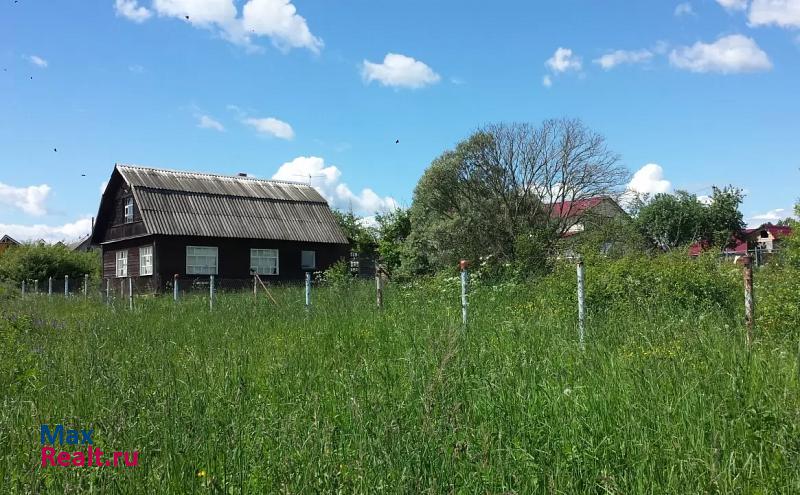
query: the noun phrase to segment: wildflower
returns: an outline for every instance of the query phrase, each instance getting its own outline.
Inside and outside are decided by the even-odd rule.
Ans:
[[[196,475],[198,478],[202,478],[206,477],[206,471],[201,469],[196,471]]]
[[[572,392],[572,389],[568,387],[563,390],[563,394],[567,396],[570,396]]]

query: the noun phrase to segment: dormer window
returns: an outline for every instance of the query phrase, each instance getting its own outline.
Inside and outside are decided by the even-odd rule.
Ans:
[[[133,198],[129,197],[124,199],[124,223],[132,223],[133,221],[134,215]]]

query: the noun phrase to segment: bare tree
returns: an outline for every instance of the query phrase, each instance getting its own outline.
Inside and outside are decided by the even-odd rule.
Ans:
[[[421,180],[415,193],[422,206],[446,218],[467,220],[473,234],[488,238],[479,242],[493,253],[513,258],[513,242],[520,234],[533,229],[549,229],[553,238],[567,231],[577,220],[572,210],[574,202],[600,196],[618,196],[629,177],[627,170],[619,165],[619,156],[608,149],[604,137],[587,128],[580,120],[557,119],[544,121],[539,127],[528,124],[493,124],[480,129],[453,151],[446,152],[433,163]]]

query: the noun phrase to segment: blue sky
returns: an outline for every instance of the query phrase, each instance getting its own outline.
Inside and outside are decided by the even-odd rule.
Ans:
[[[786,216],[800,193],[800,97],[800,0],[589,1],[529,2],[430,1],[188,0],[95,0],[80,2],[3,1],[0,8],[0,232],[21,238],[69,239],[88,232],[90,217],[96,213],[102,186],[116,162],[159,167],[312,181],[335,206],[366,215],[397,205],[409,206],[416,182],[431,160],[485,123],[504,121],[538,122],[549,117],[578,117],[603,134],[634,176],[631,187],[647,193],[681,189],[708,195],[711,185],[733,184],[748,190],[743,212],[750,224]]]

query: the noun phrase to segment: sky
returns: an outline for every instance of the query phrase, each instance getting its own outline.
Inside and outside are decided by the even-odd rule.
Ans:
[[[431,161],[488,122],[539,122],[548,118],[579,118],[604,136],[631,174],[630,189],[651,193],[685,190],[706,197],[714,185],[734,185],[747,191],[742,211],[751,226],[789,216],[800,193],[800,0],[582,1],[502,1],[246,0],[0,0],[0,232],[22,240],[72,240],[88,233],[104,187],[116,163],[310,182],[336,207],[366,216],[411,204],[415,184]]]

